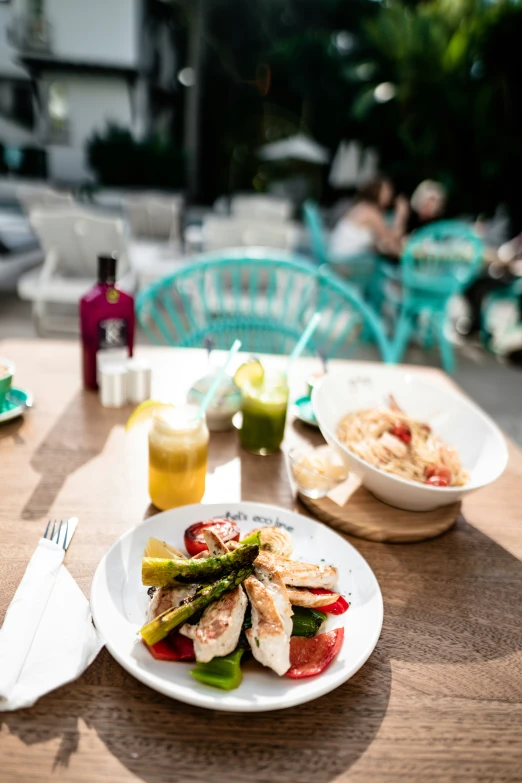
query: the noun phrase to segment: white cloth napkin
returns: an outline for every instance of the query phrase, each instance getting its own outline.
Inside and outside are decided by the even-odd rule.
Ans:
[[[0,711],[8,711],[31,706],[43,695],[80,676],[94,659],[104,644],[92,622],[89,603],[63,564],[64,550],[46,539],[41,539],[6,614],[0,634]]]

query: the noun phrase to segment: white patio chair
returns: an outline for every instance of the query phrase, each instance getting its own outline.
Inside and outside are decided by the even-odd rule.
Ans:
[[[267,247],[290,250],[296,246],[299,233],[298,224],[292,221],[283,222],[264,220],[247,220],[234,217],[224,217],[212,215],[205,218],[203,225],[203,245],[205,252],[237,247]]]
[[[30,216],[33,211],[40,209],[62,209],[74,206],[74,198],[70,192],[53,190],[55,189],[27,185],[29,186],[20,186],[17,190],[17,197],[25,213]]]
[[[130,198],[125,201],[125,208],[134,237],[164,240],[174,242],[180,238],[180,222],[182,202],[179,197],[144,196],[146,197]]]
[[[116,219],[104,219],[78,210],[62,212],[34,212],[31,217],[31,223],[45,253],[43,266],[26,274],[19,280],[18,291],[21,298],[33,302],[33,315],[38,333],[43,334],[48,326],[48,305],[53,304],[77,304],[81,298],[93,285],[97,276],[97,255],[115,251],[118,255],[118,285],[125,290],[133,291],[135,287],[135,276],[130,267],[123,221]],[[70,319],[67,319],[67,331],[70,331]],[[60,322],[65,325],[63,317]],[[58,324],[57,318],[53,323]]]
[[[255,247],[261,246],[285,250],[291,250],[296,248],[299,232],[298,224],[293,221],[284,222],[270,221],[266,220],[258,220],[244,221],[243,236],[243,242],[244,246]]]
[[[290,220],[293,212],[293,205],[290,200],[274,196],[261,194],[250,194],[246,193],[232,196],[230,203],[231,214],[237,218],[249,220],[262,220],[279,221],[284,222]]]
[[[203,248],[208,252],[227,248],[243,246],[244,242],[243,238],[244,226],[243,222],[234,218],[221,216],[207,215],[203,221],[202,228]]]

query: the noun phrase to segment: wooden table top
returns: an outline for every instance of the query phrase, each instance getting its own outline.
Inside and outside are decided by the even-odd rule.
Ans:
[[[246,716],[206,711],[168,699],[134,680],[104,650],[80,679],[42,698],[32,709],[0,714],[0,781],[58,781],[85,783],[103,779],[109,783],[183,781],[227,783],[324,783],[344,781],[445,781],[521,781],[522,777],[522,541],[521,515],[522,452],[510,443],[510,464],[504,476],[494,485],[467,498],[456,527],[437,539],[420,544],[389,545],[350,539],[376,573],[384,598],[384,627],[372,657],[352,679],[324,698],[287,711]],[[16,382],[35,393],[36,406],[26,417],[0,426],[0,622],[48,519],[78,515],[81,522],[65,561],[87,596],[97,563],[116,538],[151,512],[146,490],[146,453],[143,433],[123,433],[129,409],[101,409],[96,395],[81,390],[78,346],[66,342],[9,340],[0,344],[0,355],[10,356],[17,364]],[[207,500],[244,499],[294,507],[283,456],[255,457],[241,451],[234,433],[212,435]],[[155,366],[155,393],[172,391],[179,397],[206,368],[203,352],[143,348]],[[305,375],[319,367],[314,360],[301,360],[295,372],[295,393],[303,393]],[[319,441],[319,434],[290,421],[286,439]],[[420,370],[445,384],[449,381],[437,370]]]

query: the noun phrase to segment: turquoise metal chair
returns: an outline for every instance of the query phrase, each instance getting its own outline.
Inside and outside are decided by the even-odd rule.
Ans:
[[[397,269],[377,253],[369,252],[343,257],[334,256],[330,254],[326,234],[317,204],[308,200],[303,207],[303,213],[304,221],[308,231],[310,246],[314,260],[319,264],[324,264],[342,278],[357,286],[364,297],[372,306],[379,315],[386,296],[386,285],[389,280],[397,280]]]
[[[362,253],[344,257],[340,256],[333,256],[329,251],[327,237],[318,206],[315,202],[308,200],[303,207],[303,218],[307,228],[313,259],[319,264],[325,264],[338,275],[349,280],[352,284],[357,285],[364,294],[374,277],[379,257],[376,253]]]
[[[427,347],[436,339],[440,348],[443,366],[448,373],[453,372],[455,365],[453,346],[446,334],[448,302],[453,295],[461,293],[478,276],[483,260],[483,243],[468,224],[457,221],[440,221],[414,232],[407,243],[401,259],[401,277],[403,288],[403,297],[392,346],[393,362],[401,361],[412,334],[419,331],[421,322],[425,323],[423,339]]]
[[[390,346],[379,319],[353,288],[327,270],[319,268],[305,259],[266,248],[239,248],[202,256],[183,266],[173,274],[157,282],[139,294],[137,301],[137,318],[152,343],[199,348],[210,335],[216,348],[227,349],[236,337],[242,340],[244,352],[289,354],[314,311],[322,311],[323,318],[309,346],[309,353],[320,351],[327,357],[347,357],[358,346],[362,329],[370,331],[384,361],[390,360]]]

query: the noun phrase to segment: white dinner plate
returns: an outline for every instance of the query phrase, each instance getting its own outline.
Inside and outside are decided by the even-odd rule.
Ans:
[[[310,701],[331,691],[349,679],[366,661],[375,647],[381,631],[383,616],[383,604],[379,585],[367,562],[346,540],[329,528],[311,519],[277,507],[255,503],[233,503],[227,504],[191,505],[168,511],[148,519],[122,536],[105,555],[96,570],[91,591],[91,605],[95,623],[113,657],[136,678],[161,693],[184,702],[211,709],[238,712],[256,712],[286,708]],[[263,525],[281,525],[292,533],[295,559],[321,564],[322,560],[339,568],[338,588],[351,604],[349,610],[341,616],[328,615],[324,631],[343,626],[345,630],[344,644],[339,654],[326,671],[319,676],[297,680],[281,677],[253,661],[247,661],[243,668],[243,680],[237,691],[221,691],[198,682],[188,674],[195,664],[155,661],[139,640],[138,631],[144,622],[148,602],[147,589],[141,582],[141,560],[147,539],[153,536],[183,550],[183,536],[185,528],[198,521],[225,516],[235,519],[243,533]]]

